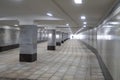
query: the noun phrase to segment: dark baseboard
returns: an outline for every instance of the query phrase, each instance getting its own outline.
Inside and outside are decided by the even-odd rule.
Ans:
[[[0,80],[36,80],[38,79],[33,79],[21,78],[12,78],[4,77],[0,77]]]
[[[37,60],[37,53],[31,54],[21,54],[21,52],[19,58],[20,56],[19,60],[20,58],[20,62],[33,62]]]
[[[56,46],[61,46],[61,43],[60,42],[56,42]]]
[[[19,46],[19,44],[12,44],[12,45],[0,46],[0,52],[6,51],[12,49],[18,48]],[[48,40],[44,40],[40,41],[37,41],[37,43],[47,42],[46,41]]]
[[[48,40],[44,40],[40,41],[37,41],[37,43],[47,42],[46,41]]]
[[[81,42],[86,45],[88,49],[89,49],[94,53],[95,53],[96,56],[98,60],[100,66],[103,73],[103,75],[105,79],[106,80],[113,80],[113,78],[110,73],[108,69],[104,63],[101,57],[96,49],[82,41]]]
[[[63,41],[66,41],[70,39],[71,38],[68,38]]]
[[[20,47],[19,46],[19,44],[13,44],[13,45],[1,46],[0,47],[0,52],[12,49]]]
[[[56,47],[54,46],[47,46],[47,50],[56,50]]]

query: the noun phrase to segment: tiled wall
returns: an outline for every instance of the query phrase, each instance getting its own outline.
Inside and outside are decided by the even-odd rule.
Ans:
[[[113,26],[109,28],[104,26],[99,27],[95,29],[90,30],[82,33],[82,35],[85,35],[84,39],[81,40],[83,41],[96,49],[97,49],[97,50],[99,53],[103,61],[107,67],[111,74],[114,79],[115,80],[119,80],[120,78],[120,25],[118,26]],[[96,33],[97,31],[97,35]]]
[[[4,26],[3,26],[1,27],[0,28],[0,46],[4,46],[16,44],[19,44],[19,41],[20,29],[9,26],[6,27],[8,28],[4,28]],[[43,41],[47,40],[47,30],[43,29],[38,29],[38,33],[37,38],[38,41]]]
[[[18,44],[19,40],[19,35],[20,31],[16,29],[8,29],[0,28],[0,46],[2,46],[14,44]]]

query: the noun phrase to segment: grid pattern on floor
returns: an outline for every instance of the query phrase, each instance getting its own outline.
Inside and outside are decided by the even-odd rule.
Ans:
[[[36,62],[30,63],[19,62],[19,48],[3,52],[0,53],[0,80],[104,80],[104,78],[101,70],[95,55],[80,42],[81,41],[75,40],[69,40],[63,44],[54,51],[49,51],[45,48],[47,48],[47,43],[42,43],[38,44],[38,58]]]

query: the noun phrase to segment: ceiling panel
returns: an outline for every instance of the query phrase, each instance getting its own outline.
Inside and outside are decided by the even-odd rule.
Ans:
[[[83,27],[83,20],[80,20],[80,16],[84,15],[85,17],[86,15],[86,20],[88,24],[86,25],[89,27],[95,27],[106,14],[112,6],[116,0],[83,0],[83,4],[77,5],[75,4],[73,0],[0,0],[0,20],[5,19],[7,19],[7,17],[16,17],[20,16],[24,18],[27,16],[27,17],[34,18],[37,20],[50,20],[48,21],[55,20],[61,20],[65,21],[66,25],[68,22],[70,25],[70,27],[78,27],[76,28],[71,28],[73,32],[76,32],[78,29],[79,28]],[[53,16],[51,17],[47,16],[46,13],[48,12],[53,14]],[[32,16],[34,17],[31,17]]]
[[[87,25],[88,27],[91,26],[95,27],[106,14],[112,6],[116,0],[83,0],[83,3],[81,4],[75,4],[73,0],[69,0],[69,3],[68,0],[52,0],[59,4],[59,6],[61,6],[64,10],[80,27],[83,26],[83,20],[79,19],[81,18],[79,17],[83,15],[86,16],[86,20],[84,21],[87,21],[88,24]]]

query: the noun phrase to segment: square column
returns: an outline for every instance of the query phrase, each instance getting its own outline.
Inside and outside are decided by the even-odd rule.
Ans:
[[[33,25],[23,25],[21,26],[20,35],[20,62],[33,62],[37,60],[37,28],[38,30],[37,26]]]
[[[60,31],[57,31],[56,34],[56,44],[57,46],[61,46],[62,39],[62,35]]]
[[[54,29],[49,29],[48,32],[48,45],[47,49],[50,50],[55,50],[56,48],[56,30]]]

